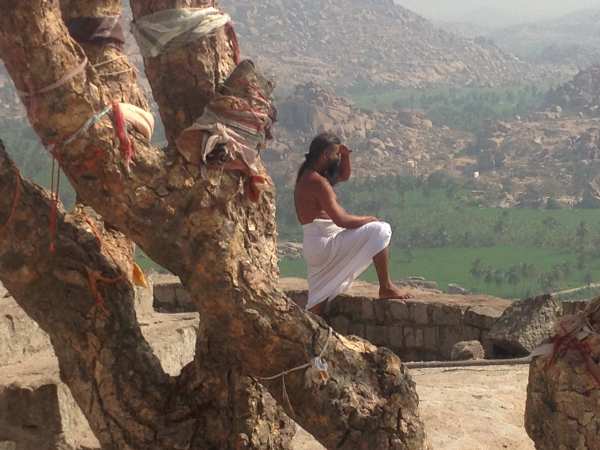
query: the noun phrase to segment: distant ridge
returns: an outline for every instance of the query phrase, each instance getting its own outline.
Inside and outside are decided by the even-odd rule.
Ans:
[[[255,58],[276,77],[280,84],[292,85],[313,81],[325,86],[343,87],[393,84],[397,86],[420,87],[438,84],[461,86],[492,86],[535,80],[549,76],[548,72],[524,62],[488,42],[469,39],[444,31],[419,15],[388,0],[263,0],[257,3],[244,0],[223,0],[220,5],[234,17],[243,51]]]

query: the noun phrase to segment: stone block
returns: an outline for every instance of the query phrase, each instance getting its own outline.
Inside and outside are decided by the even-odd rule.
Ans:
[[[459,307],[437,304],[431,305],[432,313],[432,323],[438,326],[444,325],[451,326],[461,326],[463,319],[463,311]]]
[[[469,291],[465,288],[457,284],[456,284],[450,283],[452,284],[448,284],[448,288],[447,290],[448,294],[455,295],[465,295],[469,294]]]
[[[405,347],[411,349],[409,348],[414,348],[416,347],[415,334],[415,329],[411,327],[406,327],[404,330],[404,337]]]
[[[424,346],[424,333],[423,329],[419,328],[415,329],[415,347],[419,348],[423,348]]]
[[[135,289],[135,293],[134,306],[137,316],[139,317],[155,313],[154,312],[154,287],[152,283],[148,281],[148,287],[144,287],[138,286]]]
[[[502,314],[503,311],[499,311],[498,309],[484,306],[475,306],[467,309],[464,314],[464,324],[487,330],[491,329],[495,323]]]
[[[429,312],[429,305],[425,303],[419,302],[410,302],[411,316],[412,320],[415,324],[420,325],[426,325],[430,323]]]
[[[445,359],[449,359],[451,355],[451,351],[453,347],[457,342],[464,341],[464,337],[463,330],[458,327],[451,327],[443,326],[439,328],[439,344],[438,348],[441,357]]]
[[[330,322],[331,325],[333,329],[339,333],[344,335],[348,334],[348,333],[350,326],[350,320],[344,316],[339,315],[333,318]]]
[[[177,308],[177,312],[197,312],[197,306],[193,301],[191,296],[183,286],[178,286],[175,290]]]
[[[166,279],[161,278],[154,285],[154,309],[159,312],[164,313],[175,313],[196,312],[197,308],[191,297],[185,288],[181,284],[178,278],[170,277]]]
[[[10,371],[6,368],[0,369],[0,440],[6,449],[30,450],[81,449],[99,449],[100,446],[90,429],[87,421],[66,386],[60,382],[57,365],[47,353],[44,358],[39,356],[33,361],[15,366],[11,366]],[[37,377],[31,374],[38,373]]]
[[[482,332],[480,329],[473,327],[469,326],[465,326],[464,328],[464,332],[463,336],[466,341],[476,340],[478,341],[482,341]]]
[[[553,327],[562,314],[562,305],[558,300],[548,294],[513,303],[509,308],[508,307],[491,329],[488,338],[494,347],[494,353],[506,356],[519,357],[527,355],[545,340],[554,334]]]
[[[140,326],[142,333],[152,348],[161,363],[163,370],[173,376],[177,376],[185,365],[192,361],[195,354],[196,341],[198,336],[199,322],[199,318],[197,313],[184,313],[180,314],[156,314],[140,322]]]
[[[351,322],[348,330],[348,334],[351,335],[360,336],[358,337],[366,338],[365,326],[363,323],[359,322]]]
[[[477,360],[485,359],[485,353],[483,348],[480,342],[476,340],[471,341],[463,341],[456,343],[453,347],[451,351],[451,360],[454,361]]]
[[[496,355],[494,352],[494,347],[492,343],[488,337],[489,335],[489,331],[482,331],[481,334],[479,341],[481,342],[484,348],[485,353],[489,359],[500,357],[502,355]]]
[[[0,450],[17,450],[16,443],[17,442],[9,441],[0,441]]]
[[[387,328],[383,326],[371,325],[367,325],[366,328],[367,339],[371,342],[376,345],[381,346],[387,345]]]
[[[332,305],[332,312],[335,308],[339,308],[340,312],[353,320],[362,320],[362,306],[362,298],[358,297],[353,297],[345,295],[342,295],[337,297],[331,301]]]
[[[393,320],[397,322],[404,323],[408,323],[410,319],[409,307],[407,303],[403,301],[399,300],[390,300],[389,303],[389,309],[390,315]]]
[[[371,299],[367,298],[361,298],[361,314],[360,318],[365,321],[375,321],[375,316],[374,303]]]
[[[397,353],[401,360],[405,362],[412,361],[419,361],[424,360],[422,351],[412,348],[406,348],[402,350],[397,352]]]
[[[424,347],[429,350],[438,350],[438,327],[427,327],[423,329],[424,337]]]
[[[389,322],[389,311],[388,313],[389,307],[387,300],[375,300],[371,302],[374,310],[375,320],[377,324],[383,325]]]
[[[396,349],[400,349],[404,347],[404,331],[402,327],[397,325],[388,327],[388,344],[391,348]]]
[[[154,294],[154,310],[161,312],[169,312],[177,310],[177,304],[176,300],[177,298],[176,291],[178,284],[174,283],[158,283],[153,286]]]

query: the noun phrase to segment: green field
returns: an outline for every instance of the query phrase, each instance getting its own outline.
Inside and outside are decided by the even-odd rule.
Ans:
[[[552,292],[587,285],[600,279],[600,209],[506,209],[482,207],[479,201],[466,186],[447,180],[413,181],[391,177],[367,181],[354,181],[338,188],[339,201],[350,211],[359,214],[372,214],[391,223],[393,228],[391,272],[395,280],[417,275],[438,282],[441,289],[446,290],[448,283],[455,283],[473,291],[510,298],[519,298],[543,292]],[[284,189],[279,191],[279,227],[281,239],[301,242],[301,230],[284,196],[292,194]],[[302,260],[283,260],[280,265],[282,276],[306,276],[306,269]],[[369,281],[376,281],[375,273],[371,268],[362,278]]]
[[[600,210],[584,209],[509,209],[489,208],[492,193],[478,193],[474,181],[454,180],[440,172],[425,178],[383,177],[367,180],[353,180],[336,187],[341,204],[352,213],[378,216],[392,225],[394,232],[392,247],[392,276],[397,279],[415,275],[437,281],[443,290],[450,283],[456,283],[474,291],[513,298],[545,291],[554,291],[583,286],[600,281]],[[473,89],[381,92],[381,98],[389,102],[384,106],[401,107],[408,102],[427,111],[437,112],[439,121],[456,120],[456,126],[477,130],[483,118],[496,118],[526,109],[540,101],[540,90],[528,87],[499,90]],[[50,183],[50,160],[32,131],[16,120],[2,126],[2,138],[24,176],[48,187]],[[303,234],[293,211],[291,187],[279,185],[277,191],[279,240],[300,242]],[[283,276],[306,276],[304,261],[283,260],[280,269]],[[373,106],[378,93],[356,91],[352,93],[360,105]],[[63,176],[61,196],[67,207],[73,204],[74,194]],[[144,268],[160,268],[138,251],[138,260]],[[376,281],[372,268],[362,277],[367,280]]]
[[[397,280],[411,276],[420,276],[438,283],[441,290],[446,290],[449,283],[456,283],[476,293],[483,293],[508,298],[521,298],[534,294],[541,293],[545,290],[539,284],[537,276],[530,278],[519,278],[517,283],[511,284],[506,280],[498,284],[494,278],[487,284],[483,278],[475,278],[469,270],[475,260],[479,258],[483,263],[506,271],[512,266],[522,263],[533,264],[542,271],[550,271],[554,265],[567,262],[574,266],[576,262],[576,255],[551,250],[532,247],[507,247],[499,246],[484,248],[461,248],[417,249],[412,251],[410,258],[405,251],[394,249],[392,253],[391,270],[392,277]],[[594,280],[600,280],[600,259],[596,259],[583,271],[575,271],[559,281],[556,288],[563,289],[575,288],[586,284],[585,275],[590,272]],[[281,275],[285,277],[306,277],[306,268],[303,260],[284,259],[280,263]],[[360,279],[374,283],[378,280],[372,266]]]

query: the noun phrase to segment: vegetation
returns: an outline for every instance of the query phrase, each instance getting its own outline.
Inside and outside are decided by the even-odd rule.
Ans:
[[[5,144],[8,152],[19,168],[24,177],[33,181],[47,189],[51,188],[52,172],[52,158],[44,148],[35,133],[27,123],[21,120],[9,120],[5,119],[0,122],[0,138]],[[68,210],[75,204],[75,193],[66,177],[62,175],[60,185],[60,199]],[[136,252],[136,262],[145,270],[165,271],[164,269],[155,263],[138,248]],[[160,143],[165,141],[163,125],[159,123],[155,133],[154,140]]]
[[[15,163],[19,168],[24,177],[30,179],[45,188],[50,189],[52,176],[52,159],[48,153],[41,144],[37,136],[25,120],[19,119],[9,120],[5,119],[0,122],[0,138],[5,143],[7,151]],[[75,194],[66,177],[61,177],[60,197],[67,208],[71,207],[75,201]]]
[[[504,120],[513,118],[517,115],[525,115],[534,110],[538,110],[543,103],[546,93],[546,86],[530,86],[500,87],[498,88],[437,88],[424,90],[387,88],[371,89],[357,88],[341,93],[352,99],[357,106],[372,110],[413,109],[421,110],[437,125],[444,125],[477,133],[483,127],[485,120]]]
[[[600,278],[600,210],[568,210],[559,208],[537,209],[499,209],[485,207],[485,201],[473,195],[469,186],[436,173],[427,180],[402,177],[391,177],[351,182],[337,187],[340,200],[349,211],[377,216],[391,223],[394,230],[392,253],[392,272],[396,279],[417,275],[437,281],[442,289],[449,283],[456,283],[474,291],[509,297],[522,297],[539,292],[560,290],[589,285]],[[541,100],[542,93],[538,88],[498,89],[441,89],[425,91],[403,90],[378,93],[350,93],[361,106],[394,107],[412,107],[424,109],[434,120],[457,127],[477,129],[485,118],[501,118],[528,109]],[[24,175],[45,187],[50,188],[51,160],[33,132],[23,121],[5,121],[0,126],[0,136]],[[301,242],[302,236],[291,202],[291,189],[278,183],[278,221],[281,240]],[[281,271],[284,276],[306,276],[303,260],[282,260]],[[75,194],[64,176],[61,182],[61,198],[68,208],[74,203]],[[146,270],[159,268],[138,249],[137,261]],[[376,281],[376,274],[371,270],[364,275],[365,280]],[[588,290],[582,290],[568,296],[584,297]],[[158,140],[165,140],[161,128],[156,135]]]
[[[465,186],[453,180],[435,177],[425,180],[395,177],[352,182],[338,187],[338,195],[341,202],[349,211],[361,214],[373,214],[390,223],[394,230],[392,249],[392,276],[397,279],[418,275],[438,282],[442,290],[450,283],[457,283],[473,291],[512,298],[588,285],[600,277],[600,210],[540,209],[504,209],[483,207]],[[297,223],[290,201],[292,191],[284,188],[279,191],[279,229],[282,240],[301,241],[301,229]],[[284,260],[280,266],[284,276],[305,276],[306,272],[303,261]],[[377,276],[372,271],[365,274],[364,279],[375,282]]]

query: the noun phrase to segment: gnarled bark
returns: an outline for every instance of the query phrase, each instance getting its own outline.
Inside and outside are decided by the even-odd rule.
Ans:
[[[572,449],[599,450],[600,446],[599,432],[600,428],[600,298],[593,301],[588,307],[588,324],[590,333],[578,329],[572,339],[559,341],[556,347],[558,353],[545,358],[535,358],[530,367],[525,418],[525,427],[538,450]],[[576,335],[581,331],[588,335],[580,341]]]
[[[283,449],[288,448],[295,426],[266,394],[263,388],[240,374],[239,370],[231,367],[208,368],[211,361],[202,338],[197,341],[204,357],[186,369],[180,379],[172,379],[160,371],[153,375],[161,379],[161,384],[147,383],[143,390],[131,393],[122,387],[127,385],[121,380],[118,389],[120,402],[114,405],[115,395],[102,389],[94,397],[95,385],[88,381],[97,376],[94,368],[80,360],[83,356],[93,361],[97,356],[88,351],[69,351],[79,339],[64,333],[71,324],[66,323],[58,330],[54,327],[55,343],[62,351],[57,351],[64,382],[69,386],[104,448],[222,448]],[[148,103],[137,85],[135,72],[120,50],[113,47],[93,44],[81,44],[91,65],[98,66],[98,76],[109,91],[115,93],[105,101],[116,100],[148,109]],[[139,334],[139,327],[134,315],[127,309],[128,315],[113,311],[126,326],[121,326],[122,334],[112,334],[113,345],[103,345],[104,337],[98,335],[104,360],[114,362],[106,370],[125,377],[126,381],[145,379],[153,374],[159,366],[151,367],[147,364],[136,369],[129,364],[123,364],[123,354],[151,355],[149,347]],[[62,1],[61,6],[64,21],[76,18],[121,14],[120,0],[105,0],[93,2]],[[133,253],[131,243],[122,235],[113,230],[105,230],[97,223],[104,236],[110,236],[110,256],[118,258],[121,274],[131,274]],[[52,283],[60,283],[61,279],[47,280],[48,288],[35,298],[17,295],[35,319],[39,317],[53,320],[47,324],[40,324],[44,329],[57,324],[57,317],[67,319],[58,305],[51,317],[36,308],[43,304],[39,299],[48,295]],[[136,413],[137,397],[145,397],[147,392],[164,401],[142,408],[153,413],[143,416]],[[129,290],[126,298],[119,296],[112,285],[104,285],[102,290],[108,293],[107,298],[123,305],[132,305]],[[134,330],[130,348],[119,345],[129,330]],[[42,234],[48,224],[36,216],[30,216],[30,221],[36,222]],[[90,218],[80,210],[76,215],[79,225]],[[65,286],[57,286],[55,298],[60,299]],[[131,290],[130,280],[125,279],[121,281]],[[83,248],[80,252],[93,252],[92,248]],[[95,408],[87,407],[90,402],[101,407]],[[35,264],[38,257],[31,257],[30,261]],[[68,376],[72,372],[83,376]],[[102,383],[106,386],[117,383]]]
[[[152,258],[178,275],[194,298],[206,324],[209,351],[251,376],[266,376],[303,364],[320,352],[327,340],[327,327],[303,312],[277,290],[276,239],[273,194],[268,193],[255,205],[243,196],[240,175],[188,165],[172,148],[164,152],[150,147],[139,136],[135,136],[136,155],[131,170],[127,171],[114,141],[111,122],[105,118],[84,137],[58,149],[58,157],[81,199],[143,248]],[[329,448],[415,449],[424,447],[423,427],[418,415],[418,401],[413,382],[398,359],[392,353],[359,340],[350,340],[334,333],[324,355],[329,362],[329,380],[322,388],[305,388],[303,371],[286,376],[287,393],[296,413],[294,418]],[[81,62],[82,52],[69,38],[55,4],[41,0],[0,0],[1,11],[13,11],[0,17],[0,54],[18,88],[32,91],[51,84]],[[177,63],[189,55],[185,50],[146,63],[149,75],[170,140],[202,110],[215,86],[233,68],[231,47],[225,33],[218,33],[187,49],[196,51],[197,64],[190,66],[194,76],[176,78],[179,89],[198,98],[192,105],[180,106],[181,97],[168,97],[163,91],[170,71],[184,68],[165,65]],[[62,141],[76,131],[92,115],[103,109],[115,93],[90,66],[84,74],[75,77],[60,88],[36,98],[35,109],[29,104],[29,118],[44,142]],[[266,384],[276,399],[283,403],[281,386],[278,381]],[[97,165],[86,165],[82,174],[81,165],[99,150],[103,156]],[[145,2],[157,9],[169,6],[166,1]],[[141,2],[133,2],[137,15],[145,12]]]
[[[259,385],[241,374],[236,368],[219,366],[205,352],[176,378],[166,374],[141,333],[134,309],[134,289],[130,279],[132,246],[119,232],[104,228],[92,211],[79,208],[69,215],[59,208],[56,253],[49,252],[47,243],[48,217],[52,205],[49,194],[19,177],[16,168],[10,162],[0,142],[0,223],[4,224],[0,236],[0,278],[19,304],[49,335],[59,362],[61,377],[68,386],[103,447],[109,449],[284,449],[288,447],[295,428]]]

